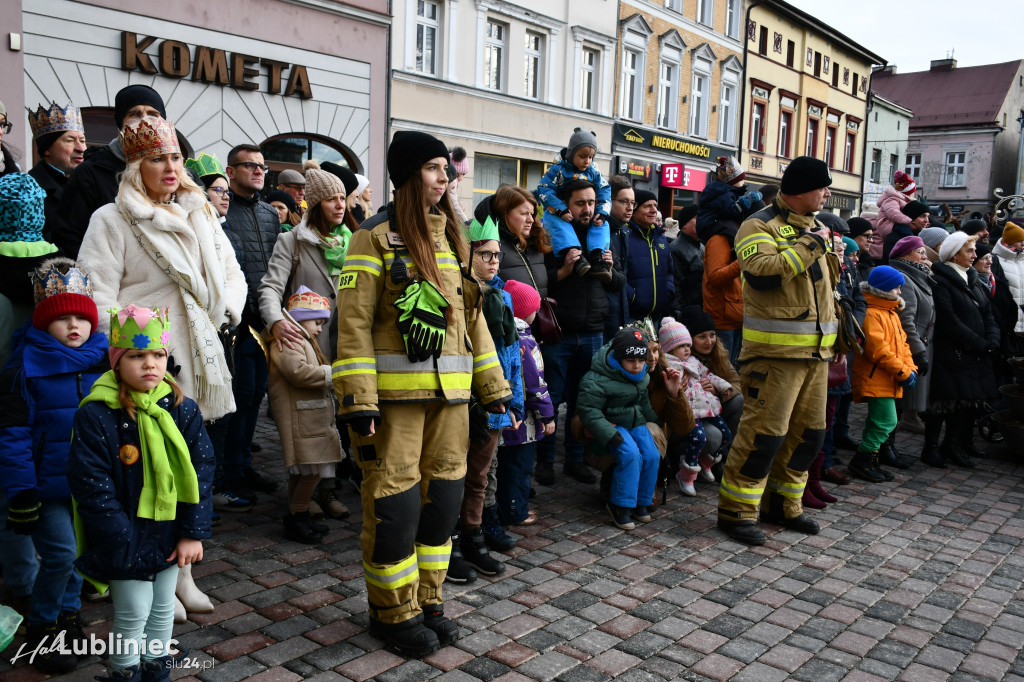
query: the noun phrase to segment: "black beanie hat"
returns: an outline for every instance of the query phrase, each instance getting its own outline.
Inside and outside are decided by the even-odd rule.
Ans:
[[[713,318],[698,305],[690,305],[684,307],[677,318],[679,322],[686,326],[692,337],[694,337],[704,332],[716,330],[715,324]]]
[[[345,188],[346,197],[358,188],[358,179],[352,171],[344,167],[332,162],[322,162],[319,168],[334,175],[340,179]]]
[[[992,250],[988,244],[981,241],[977,241],[976,244],[976,262],[985,256],[990,254]]]
[[[848,220],[847,224],[850,230],[849,237],[854,238],[874,229],[871,223],[867,219],[860,217],[853,217]]]
[[[422,167],[424,163],[434,158],[441,157],[448,161],[448,147],[438,139],[427,133],[416,131],[400,131],[395,133],[387,152],[387,167],[392,184],[397,190]]]
[[[619,330],[613,338],[611,344],[611,349],[614,356],[619,362],[628,359],[646,359],[649,349],[649,339],[643,331],[634,327],[627,327]]]
[[[151,87],[140,84],[134,84],[121,89],[115,96],[114,118],[118,131],[122,128],[124,118],[132,107],[139,105],[148,105],[158,110],[161,117],[166,119],[165,105],[160,95]]]
[[[961,230],[969,235],[974,235],[988,229],[988,224],[983,219],[978,218],[974,219],[971,219],[965,222],[961,228]]]
[[[930,209],[928,205],[922,202],[916,200],[907,203],[902,209],[902,213],[913,220],[925,213],[930,213]]]
[[[271,192],[265,197],[260,197],[268,204],[275,201],[279,201],[286,205],[291,213],[295,213],[298,211],[298,207],[292,195],[283,190],[276,190]]]
[[[677,213],[677,220],[681,229],[684,226],[697,215],[699,209],[698,205],[694,204],[683,207]]]
[[[638,209],[643,204],[653,200],[657,202],[658,198],[656,194],[647,190],[637,189],[639,190],[635,190],[635,205]]]
[[[830,186],[833,182],[828,166],[824,161],[808,156],[800,156],[793,160],[785,170],[781,182],[781,193],[789,195],[796,195]]]

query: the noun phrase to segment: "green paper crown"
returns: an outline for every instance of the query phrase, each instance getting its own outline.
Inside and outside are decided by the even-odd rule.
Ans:
[[[209,175],[221,175],[226,177],[226,173],[224,168],[216,155],[212,155],[202,152],[197,159],[187,159],[185,163],[186,167],[195,171],[200,178]]]
[[[170,340],[168,308],[149,309],[130,305],[123,309],[112,308],[107,310],[110,314],[110,334],[109,343],[111,347],[140,350],[148,350],[167,349]]]
[[[475,217],[467,229],[467,238],[472,242],[494,240],[499,240],[499,233],[497,224],[489,214],[482,225]]]

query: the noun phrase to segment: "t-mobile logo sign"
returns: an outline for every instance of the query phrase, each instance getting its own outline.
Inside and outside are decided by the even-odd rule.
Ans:
[[[706,174],[697,169],[691,169],[681,164],[662,164],[661,171],[661,186],[696,191],[701,191],[704,187],[706,178]]]

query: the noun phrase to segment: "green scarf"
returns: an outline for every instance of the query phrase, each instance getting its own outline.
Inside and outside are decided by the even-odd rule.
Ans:
[[[339,275],[344,264],[347,253],[350,238],[352,234],[348,227],[342,224],[335,227],[327,238],[320,237],[322,242],[321,247],[324,248],[325,258],[328,264],[331,277]]]
[[[131,391],[130,396],[135,403],[143,471],[143,487],[136,516],[157,521],[170,521],[175,519],[177,502],[199,503],[199,495],[197,475],[192,465],[189,449],[180,430],[169,413],[157,404],[159,400],[172,392],[170,384],[166,380],[150,391],[143,393]],[[102,402],[112,409],[117,410],[123,408],[118,399],[118,386],[114,372],[110,369],[93,384],[90,394],[81,402],[80,407],[90,402]]]

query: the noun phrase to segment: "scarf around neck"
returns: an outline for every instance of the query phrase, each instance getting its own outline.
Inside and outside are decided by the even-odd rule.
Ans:
[[[172,392],[169,374],[166,380],[148,392],[130,391],[130,396],[135,403],[143,471],[143,486],[136,516],[157,521],[170,521],[175,519],[177,502],[197,504],[199,500],[198,482],[187,445],[180,430],[169,413],[157,404],[159,400]],[[105,373],[94,383],[90,393],[82,402],[80,407],[91,402],[101,402],[115,411],[123,408],[118,399],[118,385],[113,369]]]

